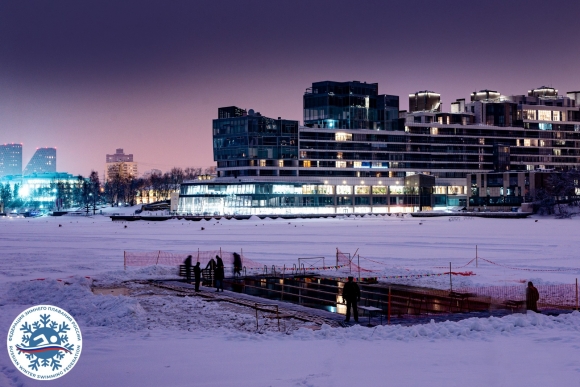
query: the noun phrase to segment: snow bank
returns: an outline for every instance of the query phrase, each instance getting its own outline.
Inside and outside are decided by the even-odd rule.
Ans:
[[[144,326],[142,319],[144,311],[137,300],[129,297],[121,296],[116,297],[95,295],[91,292],[90,286],[92,281],[83,277],[75,277],[62,281],[49,280],[41,281],[27,281],[11,283],[0,298],[0,307],[7,305],[21,305],[27,307],[34,305],[45,304],[57,306],[69,312],[81,326],[100,326],[129,331],[140,329]]]

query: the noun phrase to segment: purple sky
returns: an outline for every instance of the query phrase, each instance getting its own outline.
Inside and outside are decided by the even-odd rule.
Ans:
[[[105,155],[120,147],[135,155],[141,172],[154,168],[166,170],[174,166],[212,166],[211,120],[216,117],[218,107],[234,105],[254,109],[268,116],[302,120],[302,93],[312,82],[326,80],[379,82],[379,92],[401,96],[401,108],[406,110],[408,93],[426,89],[441,93],[445,111],[456,98],[468,98],[471,91],[487,88],[506,94],[524,94],[528,89],[544,85],[556,87],[562,93],[580,89],[580,49],[578,45],[580,4],[577,0],[396,1],[298,1],[170,1],[8,0],[0,2],[0,143],[24,142],[24,166],[38,146],[57,146],[58,171],[83,174],[104,169]]]

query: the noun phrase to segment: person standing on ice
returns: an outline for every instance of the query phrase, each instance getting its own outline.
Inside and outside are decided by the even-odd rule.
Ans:
[[[200,283],[201,277],[201,273],[200,262],[197,262],[195,266],[193,268],[195,284],[195,291],[198,292],[199,292]]]
[[[242,262],[241,257],[238,253],[234,252],[233,255],[234,275],[235,276],[236,274],[240,276],[241,276]]]
[[[344,284],[342,295],[343,298],[346,302],[346,306],[347,310],[346,313],[345,322],[350,322],[350,313],[351,307],[353,308],[354,320],[356,322],[358,322],[358,309],[357,302],[360,301],[360,289],[357,283],[353,282],[353,276],[348,276],[348,282]]]
[[[216,292],[219,292],[220,288],[223,293],[223,281],[225,273],[224,270],[224,264],[222,259],[218,256],[216,256],[217,264],[216,262],[215,276],[215,280]]]
[[[536,287],[534,287],[532,281],[528,281],[528,286],[526,290],[526,308],[527,310],[531,310],[537,313],[538,313],[537,306],[537,302],[539,299],[539,293]]]
[[[192,260],[192,256],[190,255],[188,255],[184,262],[186,274],[186,282],[190,283],[191,282],[191,278]]]

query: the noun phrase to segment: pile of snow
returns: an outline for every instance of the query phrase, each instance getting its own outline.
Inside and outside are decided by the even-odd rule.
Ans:
[[[35,305],[52,305],[60,307],[70,313],[81,326],[100,326],[127,331],[143,328],[142,318],[144,311],[137,299],[123,296],[115,297],[99,295],[94,295],[90,288],[92,281],[83,277],[75,277],[62,281],[51,280],[12,282],[5,288],[0,297],[0,307],[11,305],[14,306],[21,305],[23,309]]]

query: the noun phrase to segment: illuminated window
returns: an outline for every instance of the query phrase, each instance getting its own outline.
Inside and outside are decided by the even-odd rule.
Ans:
[[[479,138],[479,144],[484,145],[485,145],[485,138]]]
[[[332,195],[333,193],[333,186],[331,185],[320,185],[316,188],[318,189],[318,193],[324,195]]]
[[[386,194],[387,192],[387,187],[385,186],[373,186],[372,189],[372,193],[375,194],[379,195],[382,194]]]
[[[438,128],[434,127],[432,127],[431,130],[431,135],[438,135]]]
[[[403,194],[403,191],[404,187],[402,186],[389,186],[389,190],[390,194]]]
[[[436,194],[447,194],[447,186],[435,186],[433,187],[434,191],[432,191]]]
[[[280,167],[284,167],[284,160],[279,160],[278,165]]]
[[[260,160],[259,162],[259,166],[261,167],[265,167],[266,165],[266,160]]]
[[[465,186],[449,186],[448,189],[448,194],[453,195],[461,194],[465,194],[467,190]]]
[[[311,167],[311,161],[309,160],[304,160],[303,162],[303,166],[308,168]]]
[[[537,119],[541,121],[551,121],[552,119],[551,114],[552,112],[548,110],[538,110],[538,117]]]
[[[305,151],[300,151],[300,158],[306,158],[307,156],[307,152]]]
[[[337,159],[342,159],[343,157],[343,152],[337,152],[337,156],[336,154]]]
[[[362,162],[358,161],[354,161],[356,162],[353,162],[353,167],[356,168],[362,168]]]
[[[341,195],[352,194],[352,186],[346,185],[337,185],[336,187],[336,191],[337,195]]]
[[[351,141],[352,139],[352,134],[348,133],[341,132],[337,132],[336,134],[335,132],[335,141]]]
[[[355,186],[355,194],[359,195],[368,194],[370,193],[370,187],[368,186]]]
[[[346,168],[346,162],[344,161],[336,161],[335,164],[336,168]]]
[[[558,111],[553,111],[552,113],[553,117],[552,120],[554,121],[558,121],[562,120],[560,118],[560,112]]]
[[[303,185],[302,188],[302,193],[305,194],[316,194],[316,186],[314,185]]]
[[[536,111],[534,110],[529,110],[525,109],[527,110],[523,110],[523,119],[526,120],[536,120]]]

